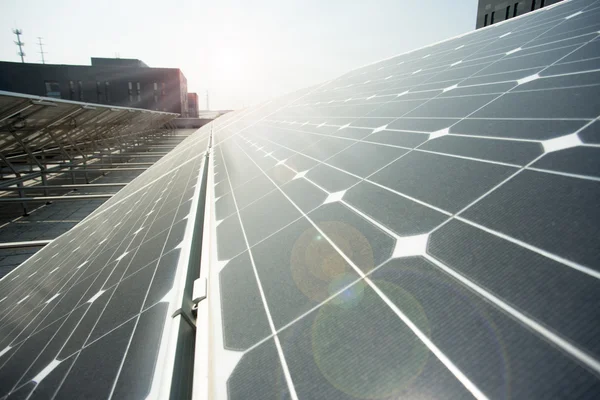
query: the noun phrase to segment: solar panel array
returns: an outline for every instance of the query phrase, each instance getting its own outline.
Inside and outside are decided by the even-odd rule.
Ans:
[[[600,1],[574,0],[358,69],[341,77],[256,107],[228,114],[195,133],[65,235],[61,236],[0,281],[0,398],[166,398],[187,379],[174,376],[176,353],[187,352],[180,338],[193,331],[186,308],[189,304],[189,263],[200,244],[191,240],[201,213],[202,178],[207,170],[211,229],[202,236],[211,243],[210,264],[201,266],[208,277],[209,327],[210,347],[203,360],[209,364],[208,398],[470,398],[511,398],[597,397],[600,392],[598,332],[599,300],[598,236],[600,76]]]
[[[596,203],[600,197],[600,1],[574,0],[358,69],[336,79],[257,107],[225,116],[214,122],[214,147],[208,182],[214,186],[213,247],[209,289],[210,309],[223,323],[213,325],[212,398],[251,399],[285,398],[362,399],[385,398],[594,398],[600,396],[600,324],[600,214]]]
[[[184,284],[191,244],[188,238],[193,224],[200,188],[199,182],[208,143],[209,131],[205,131],[185,140],[70,231],[55,240],[0,281],[0,398],[58,399],[65,398],[144,398],[149,395],[157,397],[164,388],[169,389],[175,352],[170,350],[169,341],[180,331],[181,317],[171,317],[184,301]],[[74,103],[67,106],[77,109],[82,106]]]

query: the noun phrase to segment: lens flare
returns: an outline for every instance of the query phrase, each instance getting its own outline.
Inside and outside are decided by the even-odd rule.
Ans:
[[[337,301],[330,301],[321,307],[312,327],[312,345],[314,360],[322,374],[332,386],[345,393],[359,399],[380,399],[398,395],[410,386],[415,379],[421,374],[429,358],[429,349],[397,317],[382,301],[374,291],[365,286],[364,281],[360,281],[344,290],[336,297]],[[374,281],[379,288],[393,294],[396,299],[401,299],[404,312],[429,336],[429,322],[421,305],[410,293],[393,284],[383,281]],[[342,278],[338,284],[345,284]]]
[[[322,302],[345,286],[339,283],[346,282],[347,286],[351,281],[357,279],[355,272],[317,229],[311,228],[302,233],[294,245],[292,252],[290,264],[292,276],[297,286],[305,296],[316,302]],[[331,239],[345,254],[355,259],[357,264],[363,266],[365,272],[373,268],[373,252],[370,244],[364,235],[355,228],[347,223],[336,221],[319,222],[319,227],[327,237]]]
[[[331,303],[343,308],[351,308],[358,305],[364,295],[365,284],[362,280],[357,282],[357,274],[345,274],[334,279],[329,286],[329,291],[331,295],[338,293],[331,301]]]

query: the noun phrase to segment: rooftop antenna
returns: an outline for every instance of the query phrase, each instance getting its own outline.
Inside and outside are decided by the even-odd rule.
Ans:
[[[41,54],[41,60],[42,64],[45,64],[45,59],[44,54],[46,54],[47,53],[43,51],[43,48],[42,37],[36,37],[38,38],[38,42],[40,49],[39,53]]]
[[[17,41],[13,42],[19,47],[19,52],[17,53],[21,58],[21,62],[24,63],[24,57],[26,54],[24,53],[22,47],[26,44],[20,41],[20,35],[22,35],[22,30],[18,29],[13,29],[13,33],[17,36]]]
[[[207,89],[206,92],[206,109],[209,110],[210,110],[209,103],[209,93]]]

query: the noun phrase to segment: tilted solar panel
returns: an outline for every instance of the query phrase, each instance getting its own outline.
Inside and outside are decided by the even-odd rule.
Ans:
[[[55,240],[0,281],[0,398],[48,399],[53,398],[127,398],[164,397],[163,390],[169,392],[174,369],[172,365],[181,342],[178,337],[185,330],[194,331],[189,306],[185,316],[177,312],[191,295],[185,284],[190,262],[191,239],[196,211],[200,206],[201,180],[209,135],[208,131],[188,138],[71,230]],[[82,109],[80,104],[70,103],[73,109]]]
[[[567,2],[466,35],[360,68],[332,81],[214,122],[214,145],[209,170],[209,185],[214,184],[213,249],[209,280],[209,309],[223,324],[211,324],[214,352],[209,367],[214,385],[209,398],[320,398],[324,399],[423,398],[588,398],[600,396],[599,306],[600,302],[600,214],[596,203],[600,196],[600,155],[598,130],[600,110],[600,1],[583,0]]]

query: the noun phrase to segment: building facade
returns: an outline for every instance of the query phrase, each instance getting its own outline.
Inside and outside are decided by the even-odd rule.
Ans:
[[[477,29],[527,13],[559,2],[560,0],[489,0],[479,0],[476,24],[476,29]]]
[[[92,58],[92,66],[0,62],[0,90],[92,103],[139,108],[177,113],[184,117],[188,117],[188,104],[187,81],[180,69],[172,68],[150,68],[140,60],[126,59]]]
[[[199,111],[198,94],[196,93],[188,93],[188,117],[191,118],[198,118],[199,116]]]

